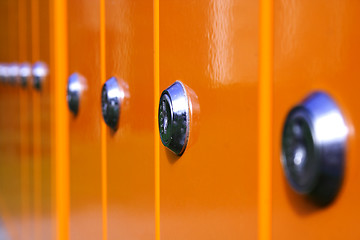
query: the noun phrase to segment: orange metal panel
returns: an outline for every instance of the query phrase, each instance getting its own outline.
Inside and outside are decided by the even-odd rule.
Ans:
[[[33,123],[33,169],[34,209],[34,239],[52,239],[54,229],[53,200],[52,188],[53,184],[53,175],[51,151],[51,121],[50,117],[51,111],[51,88],[52,80],[51,73],[53,69],[49,69],[49,74],[43,82],[40,90],[32,89]],[[50,10],[49,1],[43,0],[36,0],[31,2],[32,36],[32,63],[39,61],[44,62],[50,68]]]
[[[360,197],[358,190],[360,164],[358,160],[360,139],[355,134],[360,125],[360,103],[358,99],[359,79],[358,62],[360,33],[356,30],[360,19],[360,3],[355,1],[275,1],[274,36],[274,132],[273,186],[273,218],[273,239],[359,239],[360,233],[357,223],[358,215],[360,211],[359,203]],[[337,199],[327,207],[317,207],[306,199],[294,193],[287,183],[280,162],[280,148],[282,128],[287,113],[293,105],[297,103],[312,91],[320,89],[326,91],[336,100],[349,123],[351,131],[349,139],[344,183]]]
[[[101,108],[100,101],[101,97],[100,70],[100,37],[99,33],[100,29],[100,0],[92,0],[90,1],[68,1],[68,39],[69,75],[75,73],[81,74],[86,80],[85,89],[81,95],[79,111],[76,117],[72,113],[70,117],[69,133],[70,173],[70,239],[102,239],[102,233],[101,162],[101,145],[100,138]]]
[[[33,222],[33,216],[32,212],[33,208],[33,195],[32,186],[33,180],[32,141],[32,108],[31,83],[27,82],[26,88],[19,85],[18,84],[20,101],[20,126],[21,136],[20,140],[21,144],[20,154],[21,168],[21,186],[22,208],[22,231],[23,239],[34,239],[33,232],[34,227]],[[19,38],[19,63],[31,63],[31,5],[30,0],[18,0]]]
[[[0,28],[3,31],[0,31],[0,46],[8,46],[8,28],[9,30],[8,21],[8,1],[0,1]],[[0,217],[0,223],[3,228],[6,229],[5,232],[9,232],[10,228],[7,223],[8,216],[5,203],[6,197],[4,189],[6,182],[4,182],[5,178],[1,177],[4,175],[0,175],[0,207],[2,213]],[[6,118],[6,114],[1,114],[0,117],[0,133],[1,131],[0,140],[0,160],[5,159],[6,153],[6,137],[5,132],[7,128],[5,124]],[[0,112],[4,113],[6,109],[6,98],[7,96],[5,83],[0,83]],[[5,64],[8,60],[8,55],[9,55],[7,47],[0,47],[0,62]],[[3,164],[0,162],[1,169],[3,168]],[[0,173],[6,172],[4,168]]]
[[[3,89],[4,91],[3,97],[4,101],[3,106],[3,125],[1,137],[1,141],[3,146],[0,167],[0,178],[1,212],[5,214],[2,215],[5,227],[8,232],[10,238],[19,239],[22,237],[22,214],[21,209],[22,205],[21,184],[21,172],[20,149],[21,144],[20,139],[20,126],[19,91],[14,85],[6,84]],[[15,63],[19,60],[18,17],[18,1],[6,1],[4,4],[4,11],[7,11],[4,15],[3,23],[7,25],[4,29],[8,30],[4,37],[5,41],[3,47],[8,49],[6,58],[4,58],[5,63]]]
[[[154,158],[153,127],[154,123],[153,100],[153,19],[152,11],[153,1],[149,0],[143,1],[130,1],[105,1],[106,17],[106,79],[114,76],[122,80],[128,87],[129,97],[122,104],[118,131],[113,132],[107,127],[107,175],[108,239],[155,239],[154,194]]]
[[[193,90],[198,97],[200,108],[199,120],[191,122],[190,141],[182,157],[177,157],[160,145],[160,221],[161,239],[256,239],[257,235],[258,169],[257,133],[258,41],[258,14],[259,10],[257,1],[182,1],[160,1],[160,89],[163,90],[176,80],[180,80]]]
[[[32,118],[33,141],[32,147],[33,153],[33,157],[32,161],[33,165],[33,194],[34,234],[34,238],[36,239],[40,238],[41,226],[41,181],[40,179],[41,175],[39,174],[41,167],[41,131],[40,108],[40,93],[31,86],[32,104],[32,112],[33,120]],[[39,10],[38,1],[36,0],[31,2],[31,37],[32,59],[31,63],[33,64],[39,60],[40,48],[39,35]]]

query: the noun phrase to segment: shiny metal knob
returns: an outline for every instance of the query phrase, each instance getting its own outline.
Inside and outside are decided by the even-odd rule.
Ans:
[[[335,197],[340,188],[344,173],[346,142],[348,134],[348,128],[339,108],[330,96],[323,92],[315,92],[298,105],[291,110],[288,115],[283,129],[282,142],[282,164],[287,179],[290,185],[297,193],[310,196],[316,202],[320,204],[326,204],[332,201]]]
[[[163,145],[173,152],[178,155],[182,155],[187,145],[189,134],[189,103],[187,93],[184,85],[180,81],[176,81],[176,82],[162,92],[159,104],[158,121],[160,136]]]
[[[75,116],[78,114],[80,102],[81,95],[83,91],[86,86],[86,82],[85,78],[81,75],[77,73],[74,73],[69,77],[68,81],[67,92],[67,101],[69,109]]]
[[[119,121],[120,113],[121,102],[124,94],[116,78],[114,77],[113,77],[106,81],[102,88],[102,95],[101,99],[102,111],[102,115],[105,122],[109,127],[115,131],[117,130]]]
[[[20,63],[19,70],[20,82],[21,86],[25,87],[29,84],[28,83],[30,80],[32,73],[31,65],[28,63],[22,63],[21,65]]]
[[[32,70],[33,78],[33,85],[37,90],[41,90],[43,83],[48,75],[48,68],[46,64],[42,62],[36,62],[33,66]]]

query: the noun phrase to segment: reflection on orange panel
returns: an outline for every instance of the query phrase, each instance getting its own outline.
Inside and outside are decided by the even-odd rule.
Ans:
[[[153,101],[153,19],[152,11],[153,0],[135,1],[106,1],[106,78],[116,77],[128,85],[129,98],[122,103],[118,130],[114,133],[107,127],[107,152],[108,160],[107,164],[108,212],[108,239],[155,239],[154,192],[153,126],[154,122]]]
[[[178,1],[160,1],[160,89],[163,90],[176,80],[180,80],[192,89],[197,94],[200,107],[200,117],[198,122],[191,122],[190,143],[182,156],[178,157],[160,145],[160,223],[161,239],[257,239],[257,161],[257,102],[258,70],[258,1]]]
[[[273,195],[273,239],[359,239],[360,231],[357,225],[357,221],[360,210],[359,204],[360,198],[358,183],[360,179],[359,148],[360,140],[355,134],[360,125],[360,103],[358,99],[360,85],[359,81],[360,75],[358,63],[360,33],[356,29],[358,28],[360,3],[355,1],[275,1],[274,36],[274,128]],[[336,200],[327,207],[317,207],[306,199],[294,193],[287,183],[280,162],[280,145],[282,128],[286,115],[290,108],[311,92],[320,89],[326,91],[337,101],[350,125],[351,133],[349,137],[344,184]]]
[[[82,75],[87,81],[81,86],[84,87],[80,100],[78,115],[70,114],[70,121],[69,136],[70,166],[70,239],[102,239],[101,176],[101,159],[100,126],[101,116],[100,95],[101,91],[100,80],[100,37],[99,33],[100,19],[99,0],[93,0],[89,1],[68,1],[68,42],[69,74],[77,73]]]

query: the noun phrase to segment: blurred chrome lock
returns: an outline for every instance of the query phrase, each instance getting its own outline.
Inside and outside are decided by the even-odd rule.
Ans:
[[[315,92],[298,105],[292,109],[288,115],[283,129],[282,142],[282,163],[288,182],[293,189],[300,194],[307,195],[317,203],[323,205],[330,203],[335,197],[340,188],[344,173],[346,148],[346,144],[348,133],[348,128],[339,108],[329,95],[323,92]]]
[[[115,131],[117,131],[120,114],[120,110],[121,102],[124,96],[123,92],[116,78],[112,77],[104,83],[102,90],[102,96],[101,100],[102,108],[102,115],[104,120],[107,125]]]
[[[4,83],[6,82],[9,76],[8,75],[8,67],[7,65],[2,63],[1,65],[0,63],[0,81]]]
[[[17,63],[13,63],[8,65],[8,73],[9,83],[15,85],[17,82],[18,84],[19,74],[19,65]]]
[[[20,63],[19,70],[20,82],[23,87],[26,87],[29,81],[30,81],[31,75],[31,65],[28,63],[22,63],[21,65]]]
[[[46,64],[42,62],[36,62],[33,66],[32,70],[33,78],[33,85],[36,89],[40,90],[44,81],[48,74],[48,68]]]
[[[73,73],[69,78],[68,80],[67,93],[67,100],[69,109],[75,116],[78,114],[80,102],[81,95],[86,86],[86,82],[85,78],[81,75],[77,73]]]
[[[189,134],[189,105],[188,98],[185,87],[180,81],[176,81],[176,82],[166,89],[162,93],[159,104],[158,121],[160,135],[163,145],[178,155],[182,155],[187,145]]]

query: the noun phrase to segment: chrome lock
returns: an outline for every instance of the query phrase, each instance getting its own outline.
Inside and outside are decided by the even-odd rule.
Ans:
[[[33,85],[37,90],[41,90],[42,85],[46,78],[48,74],[48,68],[46,64],[42,62],[36,62],[33,66],[32,70],[33,78]]]
[[[19,70],[20,82],[21,86],[26,87],[29,81],[30,81],[31,75],[31,65],[28,63],[22,63],[21,65],[20,63]]]
[[[116,78],[114,77],[111,78],[105,82],[102,88],[102,96],[101,100],[102,110],[102,115],[105,122],[109,127],[115,131],[117,130],[119,121],[120,113],[120,109],[121,103],[123,96],[122,91],[118,82]]]
[[[177,81],[161,93],[159,105],[158,117],[158,121],[160,136],[163,145],[173,152],[178,155],[182,155],[186,148],[189,136],[189,102],[186,90],[184,85],[179,81]]]
[[[19,74],[19,65],[15,63],[13,63],[8,65],[8,71],[9,83],[15,85],[17,82],[18,84]]]
[[[4,83],[6,82],[9,76],[8,75],[8,66],[5,64],[0,64],[0,81]]]
[[[318,204],[325,205],[331,202],[335,197],[340,188],[344,173],[346,149],[346,144],[348,133],[348,128],[339,108],[330,96],[323,92],[315,92],[298,105],[291,110],[288,115],[283,129],[282,142],[282,165],[287,179],[293,190],[302,195],[307,195]]]
[[[74,73],[69,77],[68,81],[67,92],[67,101],[69,109],[75,116],[78,114],[80,102],[81,95],[86,85],[86,81],[84,77],[78,73]]]

